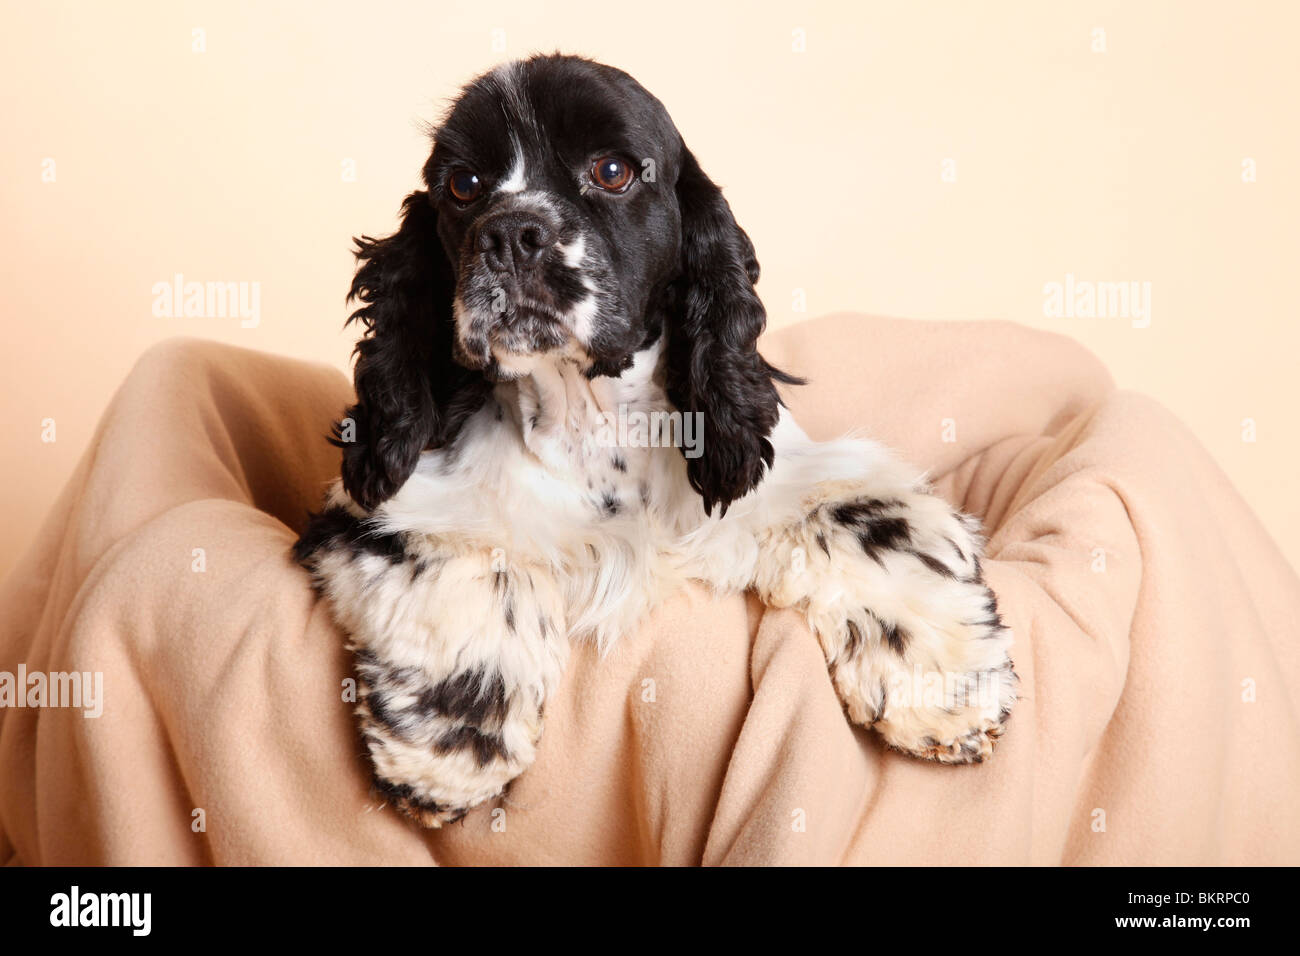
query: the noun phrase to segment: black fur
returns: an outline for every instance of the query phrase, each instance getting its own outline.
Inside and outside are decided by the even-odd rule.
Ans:
[[[487,724],[500,724],[509,706],[504,682],[498,673],[480,669],[462,671],[435,684],[428,684],[425,675],[416,668],[388,666],[368,650],[357,651],[354,660],[363,691],[362,700],[370,720],[401,740],[413,741],[425,734],[428,721],[436,715],[456,722],[433,742],[436,750],[445,753],[462,748],[471,748],[481,766],[495,759],[509,759],[509,754],[500,735],[483,727]],[[394,708],[394,699],[416,697],[413,704]]]
[[[361,264],[347,297],[364,303],[348,320],[363,323],[367,335],[356,345],[355,386],[358,401],[345,414],[356,424],[355,442],[342,441],[343,427],[336,426],[335,443],[343,450],[342,477],[345,489],[357,503],[369,510],[390,497],[408,480],[423,449],[441,447],[452,439],[465,419],[482,404],[491,388],[482,377],[452,362],[453,327],[450,302],[455,287],[451,268],[437,241],[437,215],[426,192],[411,193],[404,202],[399,232],[385,239],[358,238],[356,256]]]
[[[868,611],[869,615],[874,619],[880,628],[882,638],[886,644],[895,654],[902,656],[905,652],[908,639],[908,635],[896,623],[883,620],[872,612]]]
[[[307,530],[294,546],[294,557],[300,564],[307,564],[320,549],[327,546],[333,549],[345,548],[355,557],[365,554],[374,554],[385,558],[392,564],[402,563],[407,557],[403,536],[399,533],[386,531],[374,527],[341,508],[328,508],[319,514],[312,514]]]
[[[951,579],[956,579],[957,575],[952,569],[933,556],[925,552],[918,550],[912,550],[911,553],[915,557],[931,571],[941,576]]]
[[[752,243],[737,223],[719,189],[705,174],[683,143],[676,194],[681,216],[681,264],[668,313],[669,353],[667,388],[670,400],[683,412],[703,412],[703,455],[687,461],[690,484],[701,495],[707,514],[718,504],[724,514],[729,503],[756,487],[773,461],[773,448],[768,437],[778,419],[780,400],[773,382],[802,383],[765,362],[755,345],[765,325],[765,310],[753,287],[760,274]]]
[[[499,721],[504,718],[508,707],[504,682],[498,673],[477,669],[462,671],[420,692],[416,706],[423,715],[435,714],[478,726],[490,721]]]
[[[831,518],[855,535],[864,553],[884,567],[883,555],[891,551],[910,550],[928,564],[927,557],[907,547],[911,537],[911,529],[906,519],[896,514],[889,514],[891,510],[901,507],[902,503],[896,500],[863,499],[835,506],[831,512]],[[939,565],[945,575],[952,576],[947,568]]]
[[[447,731],[434,741],[434,749],[441,753],[452,753],[465,749],[471,749],[479,766],[485,766],[495,760],[510,760],[510,755],[500,734],[484,732],[473,725],[457,725]]]

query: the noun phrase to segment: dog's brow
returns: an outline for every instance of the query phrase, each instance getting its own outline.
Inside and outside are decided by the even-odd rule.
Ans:
[[[497,187],[497,191],[505,193],[515,194],[523,191],[526,186],[526,178],[525,161],[522,149],[520,149],[517,141],[512,136],[512,156],[511,163],[504,178],[500,182]]]

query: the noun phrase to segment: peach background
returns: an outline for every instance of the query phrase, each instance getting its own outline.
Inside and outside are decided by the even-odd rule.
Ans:
[[[1293,562],[1300,565],[1300,513],[1293,490],[1300,469],[1295,281],[1300,203],[1294,3],[743,3],[730,12],[708,3],[463,2],[7,4],[0,60],[5,148],[0,155],[6,369],[0,452],[5,485],[0,573],[15,563],[84,448],[111,393],[143,348],[170,335],[197,335],[346,366],[354,333],[342,331],[351,234],[387,231],[428,150],[419,121],[433,119],[461,83],[501,60],[543,49],[585,53],[628,70],[664,101],[705,168],[720,182],[759,251],[772,326],[800,320],[795,290],[803,290],[808,315],[848,309],[932,319],[996,317],[1069,334],[1099,353],[1121,384],[1156,395],[1192,427],[1257,510]],[[255,330],[234,319],[155,318],[152,286],[180,271],[190,280],[260,282],[262,318]],[[1047,318],[1042,287],[1069,274],[1089,280],[1152,282],[1152,324],[1139,330],[1122,318]],[[57,442],[41,442],[43,418],[57,420]],[[1258,182],[1242,182],[1244,158],[1256,160]],[[1257,441],[1242,441],[1244,418],[1256,421]],[[192,51],[193,29],[203,29],[207,52]],[[1093,52],[1094,28],[1105,30],[1106,52]],[[54,159],[56,181],[42,182],[43,160]],[[956,182],[940,178],[945,159],[955,160]],[[342,179],[344,160],[355,161],[356,181]],[[806,51],[793,50],[796,29],[806,36]]]

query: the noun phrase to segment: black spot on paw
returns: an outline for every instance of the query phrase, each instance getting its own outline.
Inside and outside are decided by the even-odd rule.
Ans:
[[[854,621],[847,622],[848,638],[846,646],[846,652],[849,657],[854,657],[864,648],[865,644],[861,630]]]
[[[504,717],[507,707],[507,696],[503,679],[495,670],[488,674],[483,668],[462,671],[426,688],[419,694],[414,707],[424,716],[438,715],[462,723],[480,725],[490,720],[499,721]]]
[[[447,731],[434,741],[434,749],[440,753],[447,754],[465,750],[472,752],[479,766],[484,766],[497,759],[506,760],[509,756],[502,738],[499,734],[487,733],[474,726],[466,725],[459,725]]]
[[[910,542],[911,528],[905,518],[889,513],[902,506],[902,502],[895,499],[864,499],[836,506],[831,511],[832,519],[855,535],[865,554],[884,567],[883,553],[893,550],[905,550]]]
[[[827,539],[824,532],[818,532],[815,538],[816,542],[829,559],[831,555]]]
[[[857,538],[864,552],[883,566],[883,553],[903,548],[910,541],[910,527],[904,518],[885,518],[876,520],[857,531]]]
[[[373,723],[381,726],[390,734],[398,739],[409,742],[414,738],[422,717],[418,714],[409,710],[394,707],[392,702],[395,695],[387,692],[370,689],[364,693],[361,701],[363,718],[368,717]]]
[[[931,571],[941,576],[952,579],[956,579],[956,574],[947,566],[932,555],[920,550],[913,550],[912,554]]]
[[[904,654],[909,639],[906,631],[893,622],[886,622],[872,612],[868,611],[870,615],[880,627],[882,640],[893,652],[900,656]]]
[[[831,512],[832,518],[841,525],[850,526],[863,523],[886,516],[889,512],[903,506],[903,502],[897,499],[861,499],[835,506]]]

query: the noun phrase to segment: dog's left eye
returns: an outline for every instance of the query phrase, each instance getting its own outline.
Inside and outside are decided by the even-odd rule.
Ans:
[[[608,156],[599,159],[594,163],[590,171],[590,176],[593,183],[606,191],[615,192],[621,192],[627,189],[631,183],[633,178],[631,165],[616,157]]]
[[[468,203],[477,197],[482,187],[482,182],[479,176],[471,171],[463,168],[452,171],[447,180],[447,187],[454,198],[462,203]]]

